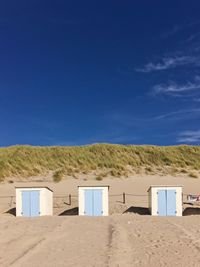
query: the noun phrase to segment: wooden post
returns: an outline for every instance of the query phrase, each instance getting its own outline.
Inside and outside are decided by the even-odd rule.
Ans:
[[[13,200],[13,196],[11,196],[10,208],[12,206]]]
[[[126,201],[125,197],[125,193],[123,191],[123,203],[124,205]]]
[[[69,194],[69,205],[71,205],[71,194]]]

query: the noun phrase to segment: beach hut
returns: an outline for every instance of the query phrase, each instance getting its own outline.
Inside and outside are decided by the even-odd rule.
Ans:
[[[48,215],[52,215],[53,213],[53,191],[47,187],[16,187],[16,216],[30,217],[34,217]]]
[[[151,186],[148,190],[149,203],[149,207],[151,214],[151,215],[158,216],[182,216],[182,186]]]
[[[108,214],[108,196],[109,186],[80,186],[78,187],[79,195],[79,215],[90,216],[107,216]]]

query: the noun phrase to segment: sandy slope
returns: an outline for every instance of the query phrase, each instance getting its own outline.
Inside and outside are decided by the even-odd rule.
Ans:
[[[173,177],[163,177],[149,176],[141,178],[137,177],[125,180],[115,179],[106,180],[101,182],[72,180],[64,181],[58,184],[48,183],[44,183],[54,189],[54,196],[63,196],[63,198],[54,198],[54,216],[33,219],[17,218],[10,214],[15,205],[13,200],[11,204],[11,198],[0,198],[0,205],[0,251],[0,266],[67,266],[98,266],[121,266],[160,266],[200,266],[200,216],[186,216],[179,218],[164,218],[138,215],[138,211],[142,210],[147,211],[147,195],[146,191],[151,184],[180,184],[184,186],[184,193],[200,193],[200,180],[191,178]],[[95,218],[72,216],[55,216],[60,214],[65,215],[76,214],[77,210],[77,184],[95,184],[97,183],[110,184],[110,212],[111,216]],[[15,184],[2,184],[0,187],[0,196],[7,196],[14,195],[14,188]],[[127,195],[125,204],[122,203],[121,193],[125,191]],[[69,193],[73,194],[72,204],[67,203]],[[131,211],[129,213],[122,214],[126,211]]]

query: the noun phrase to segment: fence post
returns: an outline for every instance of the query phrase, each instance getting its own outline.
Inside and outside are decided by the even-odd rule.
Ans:
[[[11,196],[10,208],[11,207],[12,207],[13,200],[13,196]]]
[[[71,194],[69,194],[69,205],[71,205]]]
[[[126,200],[124,191],[123,193],[123,204],[125,204]]]

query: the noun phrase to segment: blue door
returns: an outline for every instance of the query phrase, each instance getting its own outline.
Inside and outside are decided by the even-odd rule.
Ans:
[[[90,216],[101,216],[102,214],[102,190],[100,189],[86,189],[85,192],[84,197],[85,195],[85,209],[84,214]]]
[[[30,191],[22,191],[22,216],[26,217],[30,217],[31,216],[30,203]]]
[[[169,189],[171,190],[158,190],[158,215],[161,216],[176,216],[176,190]]]
[[[170,216],[176,216],[176,190],[167,190],[167,215]]]
[[[39,212],[40,206],[40,198],[39,191],[35,190],[31,191],[22,191],[22,216],[27,217],[32,217],[39,216],[40,214],[40,210]]]
[[[93,190],[93,215],[96,216],[102,216],[103,209],[102,208],[102,190],[100,189],[96,190]]]
[[[158,190],[158,215],[161,216],[165,216],[167,215],[166,202],[166,190]]]
[[[88,189],[86,190],[85,191],[85,204],[84,202],[85,206],[84,204],[85,209],[84,214],[90,216],[94,215],[93,214],[93,190]]]
[[[31,212],[29,213],[31,213],[31,217],[35,217],[40,215],[40,196],[39,191],[33,190],[35,191],[32,191],[30,192],[31,196],[31,209],[30,207]]]

